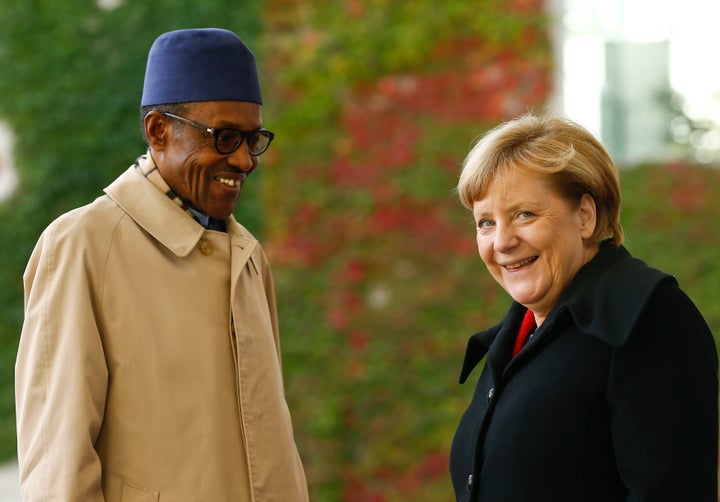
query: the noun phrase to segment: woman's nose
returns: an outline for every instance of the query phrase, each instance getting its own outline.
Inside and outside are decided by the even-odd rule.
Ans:
[[[518,242],[518,237],[515,228],[511,225],[498,224],[495,229],[493,245],[494,249],[499,252],[507,252],[516,246]]]

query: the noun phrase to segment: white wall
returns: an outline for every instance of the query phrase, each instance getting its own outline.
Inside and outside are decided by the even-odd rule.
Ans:
[[[16,188],[18,180],[16,171],[14,165],[12,152],[13,150],[13,136],[9,127],[4,123],[0,121],[0,203],[8,198]]]

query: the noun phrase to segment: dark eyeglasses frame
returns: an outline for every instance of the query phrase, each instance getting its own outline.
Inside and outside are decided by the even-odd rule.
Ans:
[[[267,149],[275,136],[274,132],[264,129],[260,129],[253,131],[244,131],[232,128],[214,128],[188,118],[177,115],[167,112],[159,112],[163,115],[180,121],[204,131],[213,136],[215,140],[214,144],[216,151],[222,155],[229,155],[233,153],[242,145],[243,141],[247,141],[249,155],[253,157],[257,157],[263,154]],[[240,141],[231,150],[224,150],[220,148],[219,143],[220,138],[227,130],[240,135]],[[251,146],[251,142],[257,135],[264,136],[268,141],[262,150],[253,152]]]

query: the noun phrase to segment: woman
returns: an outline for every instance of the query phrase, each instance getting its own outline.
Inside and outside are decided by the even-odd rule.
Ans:
[[[675,279],[632,257],[622,245],[623,234],[619,221],[620,193],[617,169],[602,145],[582,127],[562,119],[527,115],[494,128],[475,145],[465,160],[457,191],[463,205],[472,211],[477,227],[477,250],[492,276],[513,299],[511,308],[499,325],[470,337],[460,380],[462,384],[485,356],[486,360],[471,403],[460,422],[452,446],[450,469],[457,501],[510,502],[717,501],[718,416],[717,353],[711,332],[691,300],[680,290]]]

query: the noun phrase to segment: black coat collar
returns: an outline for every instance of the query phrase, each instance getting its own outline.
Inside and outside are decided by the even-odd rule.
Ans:
[[[632,331],[652,292],[659,283],[666,280],[676,281],[673,277],[648,266],[645,262],[635,258],[622,246],[616,246],[607,241],[602,243],[596,256],[580,270],[563,293],[543,324],[543,332],[550,331],[553,325],[562,319],[570,318],[580,331],[594,337],[612,346],[618,347],[623,345]],[[514,302],[500,324],[474,335],[469,339],[459,383],[464,383],[474,368],[485,356],[492,346],[494,351],[503,354],[511,347],[493,347],[494,340],[513,340],[526,308]]]

